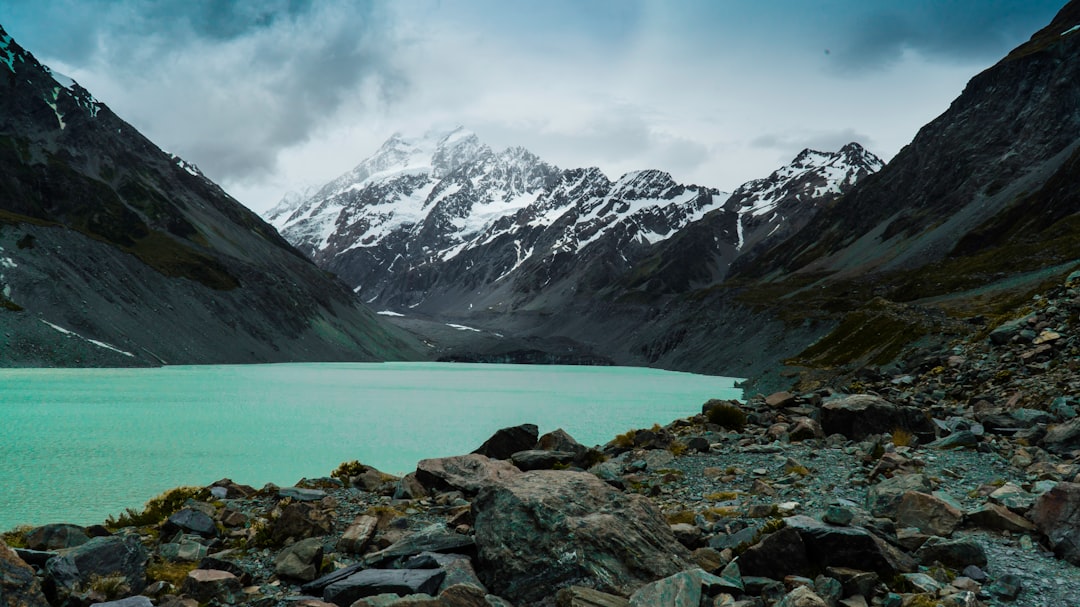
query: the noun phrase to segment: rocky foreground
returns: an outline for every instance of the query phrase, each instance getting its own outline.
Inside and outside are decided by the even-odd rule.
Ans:
[[[744,402],[710,400],[695,417],[625,433],[601,448],[586,448],[560,430],[539,437],[535,425],[502,429],[471,455],[419,461],[415,472],[398,479],[356,462],[345,463],[328,478],[302,480],[293,487],[253,489],[224,479],[206,488],[178,488],[99,526],[50,525],[7,532],[0,550],[0,604],[78,607],[99,603],[188,607],[235,604],[360,607],[639,606],[796,607],[1051,606],[1080,604],[1080,421],[1073,398],[1080,340],[1071,333],[1080,300],[1073,280],[1032,302],[1031,313],[944,352],[917,352],[893,368],[868,370],[840,388],[756,396]]]

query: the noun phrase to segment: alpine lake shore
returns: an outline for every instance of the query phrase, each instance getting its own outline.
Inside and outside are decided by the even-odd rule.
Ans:
[[[358,462],[345,462],[327,477],[256,489],[223,479],[207,487],[179,487],[91,528],[60,523],[12,530],[0,535],[0,603],[10,606],[83,607],[97,603],[124,607],[230,605],[337,607],[647,607],[929,607],[1080,605],[1080,420],[1074,395],[1080,388],[1079,276],[1031,301],[1027,314],[944,350],[913,352],[889,368],[864,368],[843,385],[755,395],[743,402],[712,400],[696,416],[621,434],[603,446],[586,448],[560,429],[541,436],[531,423],[500,430],[472,454],[419,461],[415,471],[398,479]]]

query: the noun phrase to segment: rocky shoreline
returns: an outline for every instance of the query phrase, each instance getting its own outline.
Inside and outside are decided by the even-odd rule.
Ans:
[[[587,448],[560,430],[541,436],[530,424],[501,430],[471,455],[419,461],[416,471],[399,479],[352,461],[325,478],[300,480],[294,487],[246,487],[225,479],[203,488],[179,488],[99,526],[49,525],[5,532],[0,553],[0,604],[76,607],[108,602],[128,607],[221,605],[379,607],[615,606],[828,607],[1019,606],[1080,605],[1080,424],[1075,401],[1080,340],[1072,332],[1080,301],[1075,275],[1065,285],[1033,300],[1027,314],[943,352],[914,352],[892,368],[864,370],[846,385],[703,404],[701,415],[620,435],[603,447]]]

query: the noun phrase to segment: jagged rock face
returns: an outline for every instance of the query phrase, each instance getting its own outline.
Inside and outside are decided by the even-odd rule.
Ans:
[[[653,303],[722,281],[732,261],[802,225],[823,205],[879,168],[882,162],[854,142],[835,154],[807,150],[768,178],[745,184],[733,197],[713,189],[676,183],[669,174],[654,169],[629,173],[613,182],[596,168],[559,170],[520,148],[495,153],[472,134],[459,129],[414,140],[393,136],[377,153],[300,204],[290,197],[266,215],[282,234],[324,268],[341,276],[364,300],[386,310],[438,319],[472,319],[488,329],[498,342],[491,346],[470,340],[478,335],[461,335],[464,346],[447,350],[468,360],[521,360],[538,352],[560,360],[605,360],[626,364],[663,363],[690,370],[669,354],[681,339],[649,311],[644,319],[638,302]],[[661,343],[642,343],[636,329],[645,321]],[[697,356],[691,366],[698,371],[710,364]],[[684,321],[676,331],[687,331]]]
[[[460,129],[413,140],[394,135],[378,152],[298,206],[289,199],[265,215],[290,240],[322,266],[341,275],[366,300],[401,309],[426,304],[429,310],[440,310],[468,294],[499,291],[505,285],[520,298],[573,274],[582,259],[612,259],[624,272],[651,245],[666,239],[723,203],[728,196],[713,189],[676,184],[669,174],[659,171],[632,172],[613,182],[597,169],[559,170],[519,147],[495,153],[472,133]]]
[[[72,80],[51,72],[0,29],[0,323],[0,362],[25,365],[129,365],[306,360],[364,360],[402,356],[412,351],[411,341],[360,307],[347,290],[313,266],[272,229],[184,160],[161,151]]]
[[[945,113],[922,128],[913,140],[880,173],[857,188],[836,205],[817,215],[808,229],[778,246],[758,264],[739,268],[744,276],[763,276],[771,272],[803,269],[854,274],[872,270],[911,269],[950,255],[965,254],[1002,243],[1008,236],[1034,237],[1060,219],[1079,210],[1075,196],[1056,196],[1058,188],[1042,197],[1030,195],[1057,180],[1076,181],[1077,147],[1080,143],[1080,60],[1080,29],[1080,4],[1072,1],[1061,10],[1050,25],[992,67],[974,77]],[[1029,230],[1016,230],[1024,224],[1031,224]]]

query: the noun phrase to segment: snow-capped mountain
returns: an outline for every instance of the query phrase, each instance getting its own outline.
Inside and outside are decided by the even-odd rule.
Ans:
[[[470,283],[503,281],[526,263],[584,251],[612,235],[629,247],[644,247],[664,239],[723,204],[728,196],[713,189],[676,184],[666,172],[635,171],[612,183],[599,169],[560,170],[519,147],[496,153],[467,130],[459,128],[414,139],[394,135],[372,156],[327,185],[297,207],[287,200],[266,215],[285,237],[327,269],[337,272],[368,301],[412,306],[425,298],[417,289],[418,277],[433,276],[438,268],[469,257]],[[481,269],[471,253],[486,251]]]
[[[788,164],[778,169],[766,178],[748,181],[733,192],[725,207],[739,215],[739,250],[750,250],[764,238],[790,235],[802,227],[817,208],[849,190],[861,179],[880,170],[883,166],[883,161],[853,141],[833,153],[805,149]]]
[[[662,243],[711,215],[715,246],[723,247],[720,276],[739,251],[748,249],[793,217],[804,222],[819,203],[850,187],[859,179],[881,167],[880,161],[854,143],[833,154],[807,150],[768,178],[748,183],[731,195],[712,188],[676,183],[668,173],[656,170],[634,171],[613,182],[597,168],[563,170],[544,162],[521,147],[495,152],[470,132],[459,128],[411,139],[396,134],[367,159],[302,202],[286,199],[265,216],[285,237],[323,267],[338,274],[368,302],[399,310],[418,307],[430,313],[467,313],[473,306],[517,308],[548,288],[576,294],[609,287],[617,277],[632,271]]]

